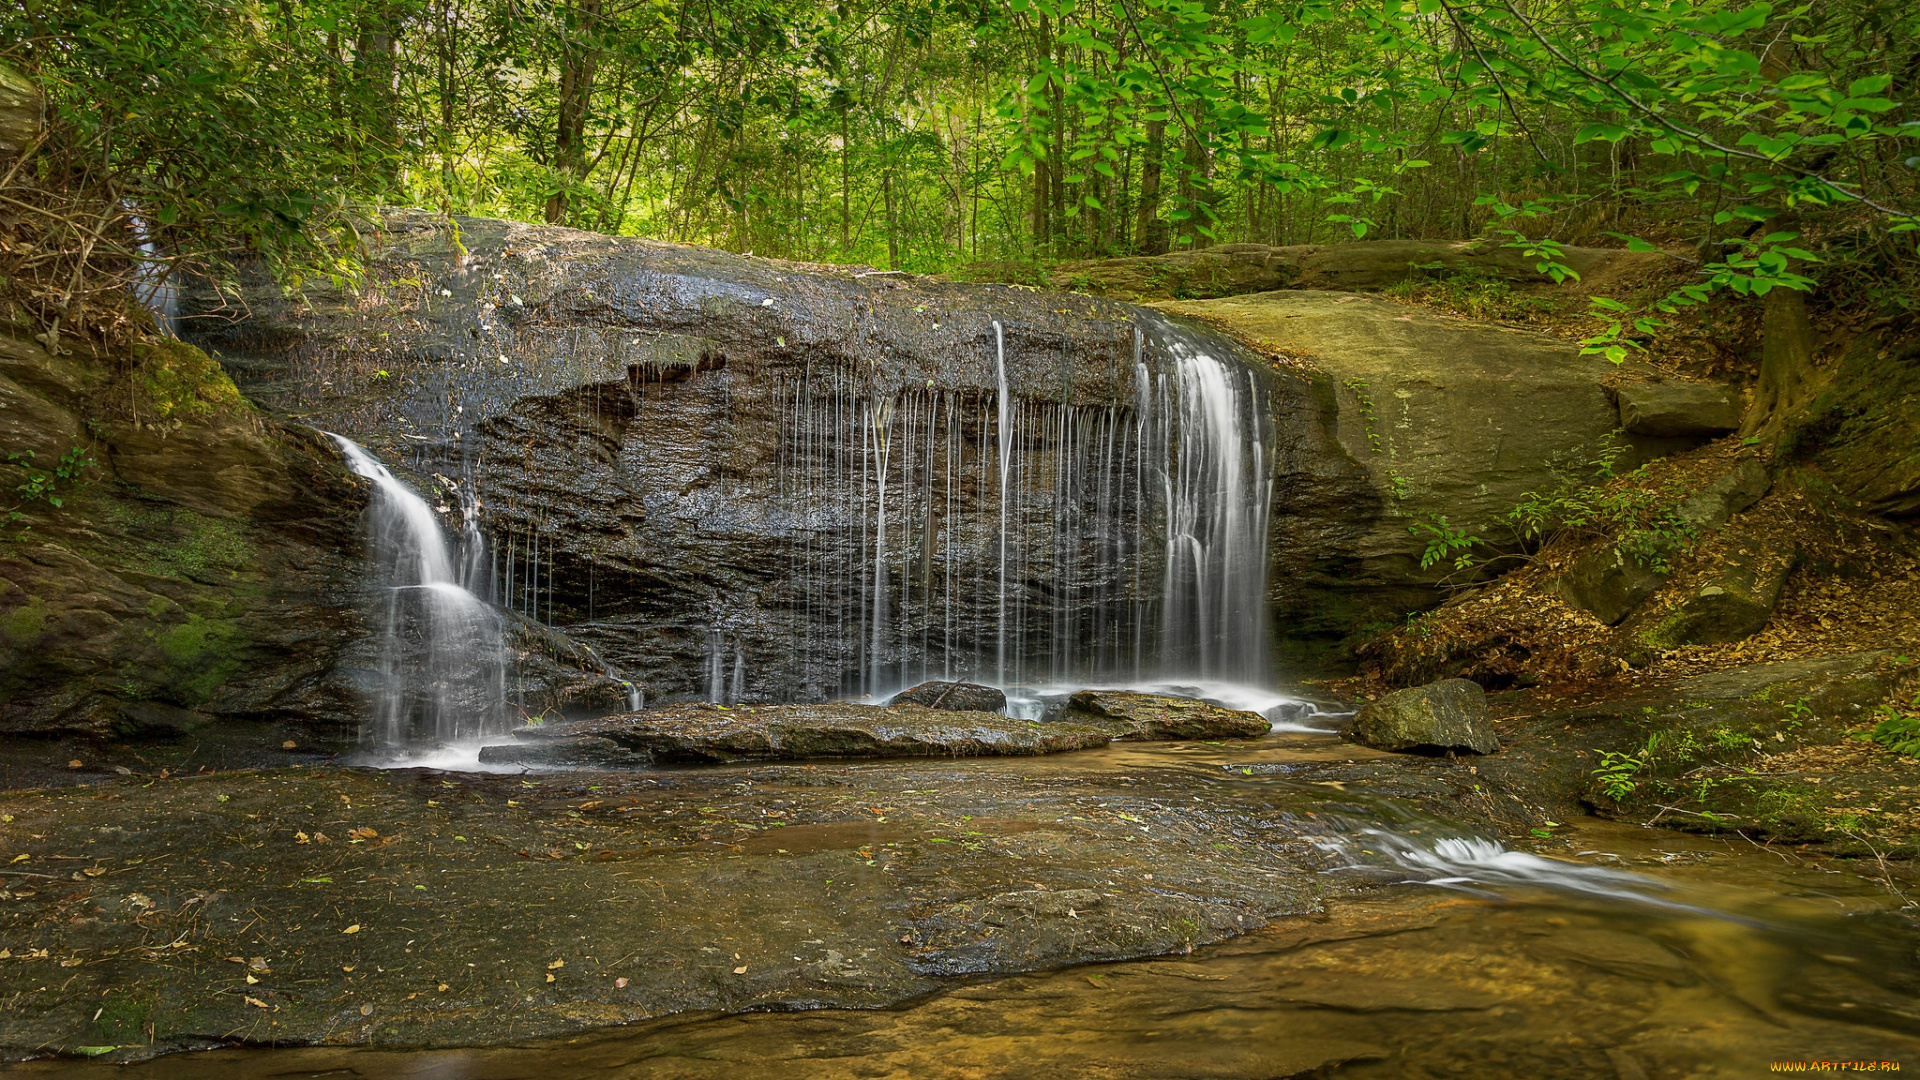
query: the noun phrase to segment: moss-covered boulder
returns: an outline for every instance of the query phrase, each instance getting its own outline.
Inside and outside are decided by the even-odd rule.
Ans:
[[[1920,341],[1910,317],[1883,322],[1856,339],[1842,358],[1826,389],[1782,420],[1775,451],[1776,463],[1804,466],[1863,509],[1889,517],[1910,518],[1920,515]]]
[[[1647,644],[1664,649],[1691,644],[1717,644],[1743,640],[1764,628],[1780,598],[1786,582],[1801,557],[1797,545],[1757,538],[1745,538],[1734,542],[1721,562],[1700,578],[1691,591],[1642,636]]]
[[[1484,690],[1477,684],[1465,679],[1451,679],[1387,694],[1361,708],[1350,731],[1350,737],[1366,746],[1397,752],[1426,752],[1467,751],[1487,755],[1499,749],[1499,741],[1491,725]]]

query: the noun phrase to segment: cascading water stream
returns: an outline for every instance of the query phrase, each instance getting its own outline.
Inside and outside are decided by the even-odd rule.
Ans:
[[[1162,662],[1169,672],[1249,682],[1262,682],[1267,672],[1265,601],[1270,491],[1256,390],[1250,383],[1244,402],[1232,372],[1195,336],[1170,325],[1161,329],[1175,362],[1176,392],[1162,401],[1174,411],[1174,451],[1164,480],[1167,521],[1165,584],[1163,594]]]
[[[368,519],[374,561],[384,585],[384,620],[375,717],[369,733],[376,749],[386,752],[473,740],[505,732],[509,726],[506,707],[506,653],[500,613],[476,596],[461,579],[433,510],[366,450],[348,438],[331,433],[353,471],[376,485]],[[478,553],[473,553],[468,570],[478,570]]]
[[[1265,591],[1271,493],[1263,392],[1256,378],[1204,337],[1155,318],[1136,332],[1132,399],[1086,404],[1016,396],[1004,326],[994,323],[991,384],[984,391],[924,389],[879,392],[847,373],[811,374],[782,386],[777,486],[794,535],[788,559],[793,633],[788,655],[766,658],[793,675],[774,678],[774,699],[880,695],[928,677],[965,678],[1004,686],[1266,682]],[[720,676],[720,647],[708,644],[707,691],[746,701],[745,680]]]

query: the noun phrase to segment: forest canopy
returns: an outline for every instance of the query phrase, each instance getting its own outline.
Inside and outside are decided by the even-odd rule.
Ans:
[[[1920,194],[1920,6],[1901,0],[1842,0],[1793,6],[1702,0],[841,0],[15,0],[3,16],[4,58],[47,90],[55,123],[29,168],[42,187],[92,190],[149,252],[215,260],[242,249],[268,254],[288,278],[353,275],[355,223],[381,204],[550,222],[794,259],[938,272],[985,262],[1030,264],[1244,242],[1293,244],[1369,238],[1483,238],[1520,247],[1560,278],[1559,244],[1655,246],[1699,268],[1689,286],[1660,301],[1669,310],[1725,288],[1757,294],[1844,275],[1885,301],[1907,304]],[[1620,306],[1591,348],[1613,352],[1658,312]]]

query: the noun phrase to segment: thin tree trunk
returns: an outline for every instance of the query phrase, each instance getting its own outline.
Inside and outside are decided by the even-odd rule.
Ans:
[[[585,124],[594,90],[594,80],[599,51],[594,40],[602,0],[582,0],[577,9],[579,23],[570,29],[562,50],[562,70],[557,114],[554,165],[558,181],[570,188],[585,179],[587,173]],[[545,206],[545,221],[555,224],[564,223],[569,212],[569,191],[562,189],[550,195]]]
[[[1142,164],[1139,201],[1135,231],[1136,243],[1141,254],[1154,255],[1165,254],[1168,249],[1166,224],[1159,219],[1159,208],[1164,150],[1165,121],[1150,121],[1147,128],[1147,140]]]

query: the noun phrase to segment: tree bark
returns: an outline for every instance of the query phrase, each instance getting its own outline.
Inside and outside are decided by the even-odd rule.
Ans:
[[[1741,433],[1750,435],[1811,397],[1819,376],[1813,364],[1814,336],[1806,311],[1804,293],[1789,288],[1773,288],[1763,298],[1762,356],[1758,382]]]
[[[1134,239],[1141,255],[1164,255],[1168,251],[1167,233],[1164,222],[1159,219],[1159,208],[1164,150],[1165,121],[1151,121],[1147,128],[1147,140],[1143,159]]]
[[[587,172],[585,124],[592,97],[599,50],[594,39],[602,0],[582,0],[577,9],[578,24],[570,29],[562,47],[562,65],[555,135],[554,167],[560,181],[570,186],[584,180]],[[569,193],[561,189],[549,196],[545,206],[545,220],[552,224],[564,224],[569,210]]]

